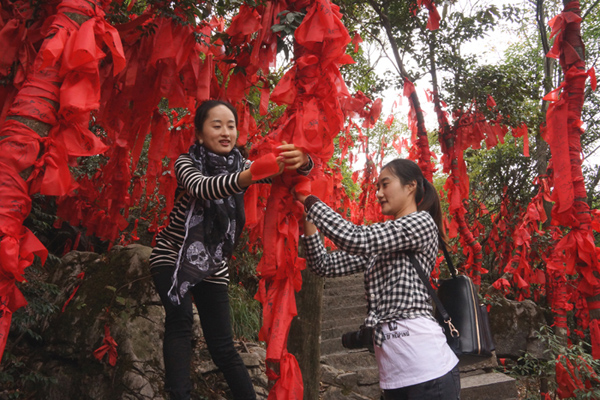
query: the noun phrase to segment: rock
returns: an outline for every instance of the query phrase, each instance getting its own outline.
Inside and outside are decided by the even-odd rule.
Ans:
[[[48,281],[59,286],[60,294],[53,300],[60,311],[67,299],[75,293],[64,309],[41,322],[43,346],[28,350],[28,364],[30,369],[56,380],[56,384],[50,385],[44,393],[44,400],[73,399],[105,400],[129,399],[164,400],[166,395],[163,389],[164,370],[162,350],[164,310],[153,284],[148,264],[151,248],[140,245],[131,245],[126,247],[116,246],[106,255],[74,251],[65,255],[60,264],[48,269]],[[191,397],[214,400],[227,398],[228,389],[223,377],[211,360],[202,338],[196,311],[192,360],[192,380],[197,386]],[[243,346],[250,351],[240,353],[260,394],[258,399],[266,399],[268,383],[264,370],[265,351],[259,344]],[[105,326],[116,343],[116,364],[110,365],[109,351],[98,360],[94,356],[94,351],[106,345]]]
[[[240,353],[240,355],[246,367],[250,368],[255,367],[259,367],[261,362],[261,359],[259,354],[253,353]]]
[[[343,373],[337,376],[335,380],[335,383],[345,388],[351,388],[357,386],[358,382],[358,376],[356,372],[350,372],[348,373]]]
[[[201,361],[196,369],[197,372],[201,374],[205,374],[218,371],[217,367],[212,360],[204,360],[202,361]]]
[[[336,380],[336,377],[342,373],[344,372],[326,364],[321,364],[320,373],[320,379],[322,383],[327,384],[334,384]]]
[[[497,400],[501,399],[506,400],[510,399],[515,400],[518,398],[518,394],[514,379],[504,374],[495,372],[497,373],[492,373],[476,375],[461,378],[461,399],[466,400]]]
[[[491,327],[498,357],[512,358],[516,359],[527,352],[538,358],[544,358],[543,350],[544,350],[543,344],[535,336],[535,332],[540,330],[541,327],[547,324],[542,310],[537,304],[530,300],[526,300],[519,302],[501,298],[499,303],[492,306],[489,314]]]
[[[345,390],[341,388],[335,386],[331,386],[323,393],[322,400],[370,400],[371,398],[361,395],[357,393]]]
[[[248,348],[249,352],[252,353],[257,354],[264,365],[264,362],[266,358],[266,353],[267,355],[266,349],[263,348],[256,345],[254,346],[249,345]]]

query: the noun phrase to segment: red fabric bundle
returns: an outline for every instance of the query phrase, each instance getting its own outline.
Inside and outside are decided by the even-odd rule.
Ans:
[[[108,354],[108,363],[112,366],[116,366],[117,356],[117,343],[111,335],[109,327],[107,323],[104,327],[104,332],[103,345],[96,349],[93,354],[96,359],[100,361],[102,360],[105,354]]]
[[[325,0],[317,0],[308,4],[299,2],[290,4],[288,9],[307,6],[307,13],[302,23],[295,33],[297,48],[295,56],[297,62],[284,76],[272,93],[271,99],[279,104],[289,104],[288,108],[266,140],[253,146],[251,157],[255,158],[267,153],[272,141],[292,143],[310,153],[317,167],[310,175],[319,177],[318,166],[330,158],[333,151],[332,140],[343,127],[344,114],[339,103],[349,95],[339,72],[338,66],[352,61],[344,54],[351,37],[340,22],[338,7]],[[267,341],[267,359],[279,365],[280,375],[269,369],[270,377],[277,380],[270,394],[269,399],[302,399],[302,380],[297,364],[285,349],[290,320],[296,313],[294,291],[300,290],[301,282],[300,272],[304,267],[304,260],[297,258],[298,230],[303,207],[291,197],[290,189],[299,183],[298,190],[307,190],[306,178],[295,177],[293,173],[286,172],[273,183],[267,203],[263,229],[264,253],[257,269],[262,279],[257,297],[263,304],[263,326],[260,333],[260,338]],[[330,184],[321,179],[311,182],[312,192],[329,192]],[[262,213],[246,210],[253,222],[261,219]],[[262,19],[269,18],[273,11],[268,4]],[[258,196],[257,191],[253,191],[253,196]]]
[[[25,183],[15,171],[7,165],[0,163],[0,181],[3,183],[0,187],[0,232],[0,358],[2,355],[9,329],[12,313],[28,303],[15,285],[15,281],[23,281],[24,270],[32,263],[35,255],[39,256],[44,264],[48,253],[46,249],[28,229],[22,226],[24,220],[30,212],[31,202]]]
[[[417,3],[418,6],[425,6],[429,12],[429,16],[428,21],[426,27],[430,30],[435,30],[439,29],[439,23],[441,19],[436,7],[433,2],[433,0],[418,0]]]

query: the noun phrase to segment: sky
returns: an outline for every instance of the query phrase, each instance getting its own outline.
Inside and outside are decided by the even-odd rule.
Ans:
[[[483,63],[497,63],[504,57],[504,53],[510,45],[521,40],[518,34],[518,26],[514,23],[504,21],[486,36],[473,42],[464,44],[460,49],[463,54],[473,54],[480,58]],[[402,96],[402,89],[390,88],[382,93],[383,105],[381,119],[385,120],[390,113],[394,114],[396,120],[407,122],[408,106],[408,100],[403,98],[399,107],[399,100]],[[437,128],[437,119],[432,104],[426,102],[425,89],[431,89],[430,76],[426,75],[422,80],[416,82],[416,88],[425,116],[425,123],[428,130]],[[454,7],[458,10],[467,10],[476,5],[480,6],[486,4],[495,5],[501,10],[503,5],[522,5],[531,9],[531,2],[524,0],[459,0]],[[376,70],[382,77],[386,70],[397,74],[394,64],[384,56],[379,60]],[[600,151],[596,151],[593,155],[583,161],[586,166],[600,166]],[[366,43],[362,43],[363,50],[369,51],[375,54],[380,51],[374,44],[372,49],[365,49]],[[548,11],[549,15],[556,11]],[[426,12],[425,8],[419,12]],[[443,1],[436,1],[437,4]],[[533,25],[532,29],[537,30]]]
[[[510,29],[509,23],[506,23],[499,26],[493,31],[483,38],[469,43],[465,43],[461,48],[461,52],[466,55],[472,54],[477,56],[481,59],[485,59],[487,63],[494,63],[501,60],[506,49],[519,38],[513,33],[515,28]],[[455,8],[458,10],[469,9],[475,4],[492,4],[501,9],[502,5],[507,4],[514,4],[519,2],[514,0],[484,0],[480,1],[472,0],[460,0]],[[403,91],[391,88],[384,92],[382,96],[384,104],[382,112],[386,116],[392,112],[394,102]],[[387,71],[397,72],[390,59],[383,57],[377,65],[377,71],[382,75]],[[431,87],[429,74],[416,84],[419,95],[419,98],[425,99],[425,89],[430,89]],[[429,117],[427,122],[435,123],[436,119],[431,106],[429,112],[425,111]],[[405,99],[399,113],[404,114],[408,113],[408,104]],[[420,12],[426,12],[425,9]]]

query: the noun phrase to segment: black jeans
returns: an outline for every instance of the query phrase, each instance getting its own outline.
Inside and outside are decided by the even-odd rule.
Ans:
[[[169,394],[171,400],[190,399],[191,387],[190,370],[192,330],[193,318],[191,293],[199,314],[203,333],[208,349],[214,362],[223,373],[235,400],[256,400],[256,394],[246,367],[234,346],[230,317],[229,297],[227,285],[201,282],[193,287],[179,306],[174,305],[169,299],[167,294],[171,286],[171,278],[174,271],[172,267],[163,266],[153,268],[152,273],[155,285],[166,312],[163,352],[166,376],[165,381],[165,389]]]
[[[384,400],[456,400],[460,399],[460,376],[458,366],[455,366],[451,371],[441,377],[425,382],[418,384],[397,389],[388,390],[384,390]]]

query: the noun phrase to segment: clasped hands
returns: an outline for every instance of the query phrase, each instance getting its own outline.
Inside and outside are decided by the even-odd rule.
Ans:
[[[276,148],[280,151],[277,161],[280,166],[280,171],[277,175],[281,174],[284,170],[295,170],[305,165],[309,162],[308,155],[298,148],[293,144],[289,144],[283,140],[282,145],[281,145]]]
[[[282,174],[286,170],[296,170],[309,162],[309,158],[307,154],[293,144],[289,144],[283,140],[281,145],[277,147],[279,154],[275,157],[273,154],[264,156],[254,162],[250,169],[242,171],[238,179],[239,184],[243,189],[249,186],[253,183],[263,179],[275,177]]]

